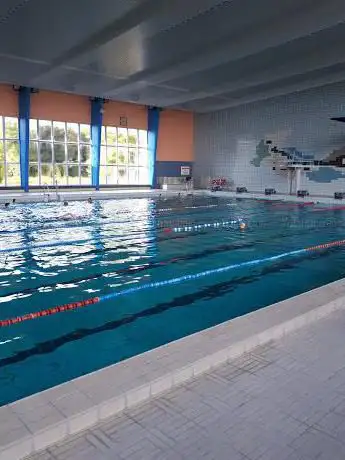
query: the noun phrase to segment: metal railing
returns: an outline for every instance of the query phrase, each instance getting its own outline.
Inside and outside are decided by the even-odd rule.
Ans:
[[[43,184],[42,193],[44,198],[44,202],[45,201],[49,202],[50,200],[51,194],[52,192],[49,186],[49,184],[45,183]],[[58,182],[55,178],[54,180],[55,194],[56,195],[55,198],[57,201],[60,201],[59,187]]]

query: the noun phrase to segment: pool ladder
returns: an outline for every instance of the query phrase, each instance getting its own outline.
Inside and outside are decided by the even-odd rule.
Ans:
[[[46,182],[43,187],[43,195],[45,203],[50,201],[50,195],[51,195],[49,186]],[[55,183],[55,187],[56,201],[60,201],[61,199],[59,192],[58,185],[58,181],[56,180],[53,182]]]
[[[50,198],[50,191],[49,187],[47,183],[44,183],[43,188],[43,197],[45,202],[49,202]]]

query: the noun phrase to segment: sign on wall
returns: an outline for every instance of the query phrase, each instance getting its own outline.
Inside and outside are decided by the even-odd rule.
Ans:
[[[189,176],[190,174],[190,166],[181,166],[181,176]]]
[[[127,117],[125,116],[120,116],[120,126],[123,127],[127,127]]]

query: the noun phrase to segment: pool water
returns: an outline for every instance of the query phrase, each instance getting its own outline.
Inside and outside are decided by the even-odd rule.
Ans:
[[[89,203],[74,202],[65,207],[60,203],[17,205],[0,210],[0,321],[29,313],[91,298],[109,295],[109,299],[89,306],[0,328],[0,406],[117,362],[230,319],[269,305],[343,277],[345,269],[345,250],[340,247],[272,260],[267,260],[271,256],[344,238],[345,211],[315,212],[315,206],[301,206],[261,201],[190,196],[164,200],[141,199],[100,201]],[[255,265],[239,265],[245,261],[265,259]],[[242,219],[248,226],[241,231],[237,222]],[[218,268],[237,264],[234,268],[221,272]],[[207,271],[201,278],[192,276]],[[174,284],[164,284],[174,278]]]

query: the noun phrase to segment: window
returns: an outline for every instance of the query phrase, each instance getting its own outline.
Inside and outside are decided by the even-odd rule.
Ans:
[[[6,117],[0,116],[0,187],[20,186],[20,160],[19,145],[18,122],[18,118]]]
[[[147,131],[145,130],[130,129],[119,127],[102,126],[102,141],[100,161],[100,185],[147,185],[149,181],[148,166]]]
[[[30,119],[30,126],[29,170],[29,185],[34,186],[55,185],[56,183],[60,186],[83,185],[91,185],[91,154],[90,125],[42,120]]]

